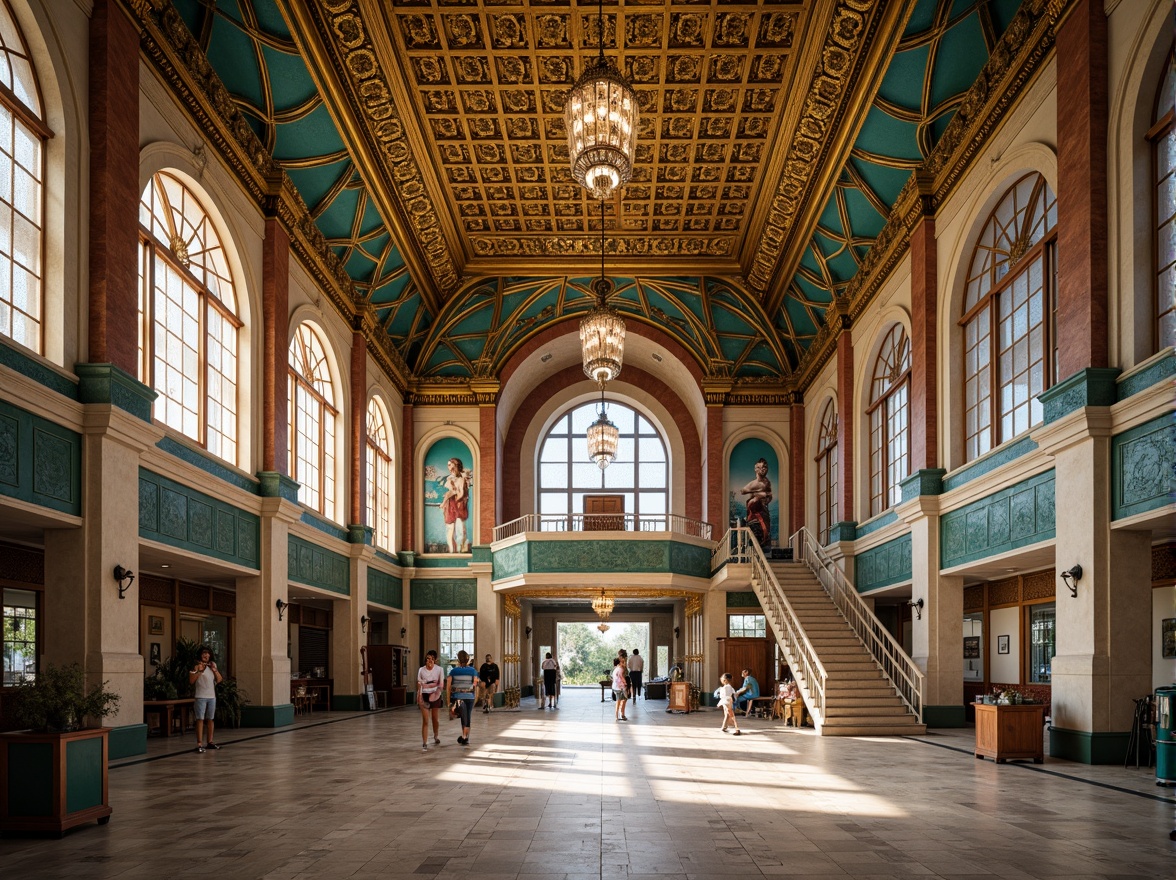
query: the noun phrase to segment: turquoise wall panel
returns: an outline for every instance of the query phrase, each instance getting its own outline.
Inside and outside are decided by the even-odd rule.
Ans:
[[[761,610],[761,605],[755,593],[751,592],[727,592],[726,608],[735,608],[748,609],[756,611]]]
[[[30,503],[77,516],[81,516],[81,435],[6,403],[0,402],[0,493]]]
[[[1112,519],[1119,519],[1165,506],[1173,501],[1173,476],[1176,469],[1176,424],[1171,415],[1166,415],[1115,436],[1112,440]]]
[[[348,557],[325,549],[291,534],[288,540],[288,578],[309,585],[343,595],[350,595],[350,562]]]
[[[477,611],[477,579],[431,580],[413,580],[410,589],[411,610]]]
[[[941,568],[948,568],[1053,538],[1055,534],[1055,484],[1054,471],[1050,470],[943,515],[940,522],[941,540]]]
[[[621,573],[671,573],[699,577],[710,577],[711,552],[709,548],[678,541],[578,540],[531,541],[518,543],[493,553],[493,579],[518,576],[527,573],[585,573],[598,572]]]
[[[259,565],[260,520],[258,516],[145,469],[139,468],[139,533],[141,537],[256,569]]]
[[[403,610],[403,586],[401,576],[391,575],[373,568],[369,567],[367,571],[367,601]]]
[[[855,588],[860,592],[865,592],[911,579],[912,573],[912,557],[911,536],[907,534],[854,556]]]

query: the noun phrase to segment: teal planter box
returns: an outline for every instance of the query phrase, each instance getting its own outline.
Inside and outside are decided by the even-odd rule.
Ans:
[[[0,790],[0,832],[52,832],[60,837],[67,829],[96,820],[100,824],[107,824],[112,811],[108,803],[108,728],[97,728],[64,733],[8,733],[0,735],[0,779],[4,783]]]

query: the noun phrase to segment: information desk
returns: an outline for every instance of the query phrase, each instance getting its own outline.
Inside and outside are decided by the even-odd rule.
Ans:
[[[181,733],[194,727],[194,698],[168,700],[144,700],[144,722],[148,727],[148,733],[152,733],[150,718],[153,714],[160,719],[158,735],[170,736],[175,732]],[[176,721],[179,721],[179,731],[172,730]]]
[[[990,757],[1000,764],[1010,759],[1030,759],[1039,764],[1043,763],[1044,719],[1044,704],[1003,705],[975,703],[975,758]]]
[[[291,702],[294,702],[294,697],[298,695],[299,688],[303,688],[305,695],[310,698],[308,707],[312,712],[315,708],[322,710],[329,711],[331,707],[331,692],[333,684],[333,679],[300,678],[291,680]]]

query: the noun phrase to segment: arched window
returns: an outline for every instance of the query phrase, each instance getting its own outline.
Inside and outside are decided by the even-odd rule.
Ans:
[[[38,85],[27,47],[6,2],[0,1],[0,334],[38,353],[43,352],[43,203],[45,159],[45,142],[52,134],[44,122]]]
[[[597,403],[586,403],[569,410],[559,417],[541,443],[538,465],[538,509],[540,514],[578,514],[584,512],[583,495],[601,493],[625,495],[625,513],[654,518],[669,514],[669,489],[668,458],[665,443],[655,427],[637,411],[621,403],[609,402],[608,416],[617,426],[620,434],[617,458],[603,471],[587,457],[586,430],[596,418]]]
[[[335,519],[335,456],[337,411],[333,385],[324,347],[317,332],[304,322],[296,328],[289,352],[289,424],[291,478],[300,483],[299,501],[330,519]]]
[[[154,413],[161,422],[206,447],[210,453],[236,464],[238,433],[238,354],[240,321],[237,316],[237,300],[224,249],[208,215],[193,192],[177,178],[163,171],[154,175],[142,194],[140,206],[140,379],[158,393]]]
[[[1176,344],[1176,129],[1173,106],[1176,101],[1176,67],[1170,51],[1157,98],[1154,120],[1149,136],[1153,143],[1155,192],[1156,254],[1156,280],[1157,350]]]
[[[1052,384],[1055,370],[1053,327],[1056,304],[1056,262],[1054,257],[1057,215],[1056,198],[1043,177],[1035,173],[1019,179],[1002,198],[985,225],[972,257],[963,319],[965,372],[965,433],[966,459],[971,461],[998,445],[1023,433],[1042,419],[1042,409],[1037,397]]]
[[[900,481],[908,475],[909,459],[909,405],[910,343],[904,328],[900,323],[891,329],[881,347],[874,367],[868,413],[870,436],[870,516],[881,513],[901,500]]]
[[[837,485],[838,477],[837,416],[834,403],[831,399],[826,405],[821,421],[816,453],[817,478],[818,530],[821,544],[828,544],[830,527],[838,521]]]
[[[392,548],[392,439],[387,417],[378,400],[374,398],[369,401],[367,412],[367,481],[366,522],[373,530],[373,538],[376,545],[388,549]]]

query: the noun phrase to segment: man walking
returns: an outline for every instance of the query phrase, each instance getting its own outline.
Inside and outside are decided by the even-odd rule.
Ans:
[[[628,663],[629,674],[632,696],[634,700],[641,694],[642,686],[642,676],[644,664],[643,658],[639,654],[639,649],[634,649]]]
[[[479,670],[479,677],[485,702],[484,707],[484,713],[489,713],[492,707],[494,694],[496,693],[500,676],[499,666],[493,662],[491,654],[487,654],[484,661]]]

